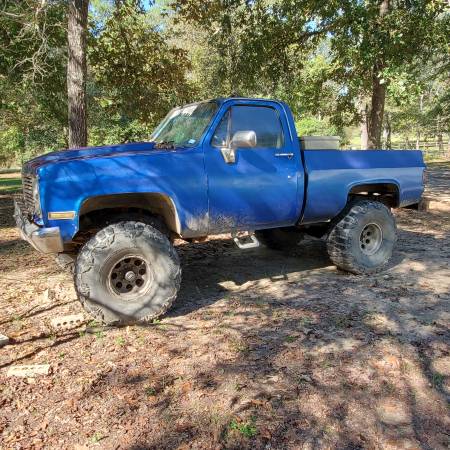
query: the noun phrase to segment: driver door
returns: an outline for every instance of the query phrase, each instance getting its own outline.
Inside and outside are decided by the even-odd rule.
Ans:
[[[209,209],[209,233],[213,234],[233,230],[248,230],[293,225],[298,218],[301,201],[297,196],[297,185],[301,164],[286,133],[287,125],[284,112],[278,104],[265,105],[257,104],[239,104],[227,107],[210,138],[206,140],[204,146],[205,164],[208,183]],[[230,148],[234,135],[238,132],[253,132],[256,136],[256,144],[251,147]]]

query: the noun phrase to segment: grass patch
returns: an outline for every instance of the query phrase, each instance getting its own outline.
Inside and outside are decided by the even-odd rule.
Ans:
[[[144,391],[147,396],[155,396],[157,393],[155,388],[150,386],[149,386],[145,388]]]
[[[299,325],[302,327],[307,327],[312,325],[313,324],[313,320],[309,317],[301,317],[299,320]]]
[[[0,176],[0,194],[4,194],[13,193],[20,191],[21,187],[21,178],[19,177],[15,178],[5,177]]]
[[[432,384],[433,386],[438,389],[442,389],[442,388],[444,381],[444,377],[442,374],[438,373],[433,373],[432,376],[432,380],[431,378]]]
[[[235,430],[242,434],[244,436],[248,438],[250,438],[254,437],[257,433],[257,429],[255,425],[253,420],[248,422],[239,422],[235,419],[234,419],[230,422],[229,426],[231,430]]]
[[[126,343],[125,338],[121,336],[120,336],[116,338],[116,344],[119,346],[124,346]]]
[[[91,436],[90,441],[94,444],[95,444],[101,441],[101,440],[105,438],[106,437],[101,434],[102,433],[96,432]]]
[[[95,335],[98,340],[102,339],[106,336],[105,335],[102,331],[99,330],[95,332]]]
[[[246,354],[250,351],[250,347],[249,346],[245,341],[241,340],[231,340],[229,344],[231,350],[237,353],[242,353]]]

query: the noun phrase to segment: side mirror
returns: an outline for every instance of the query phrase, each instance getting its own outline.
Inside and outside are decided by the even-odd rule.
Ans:
[[[237,148],[251,148],[256,147],[257,141],[256,133],[252,130],[247,130],[243,131],[237,131],[233,136],[230,143],[230,147],[234,149]]]

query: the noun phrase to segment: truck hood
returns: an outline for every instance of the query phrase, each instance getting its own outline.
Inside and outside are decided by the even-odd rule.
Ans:
[[[137,153],[139,152],[153,150],[155,144],[152,142],[140,142],[136,143],[130,143],[107,146],[89,147],[85,147],[77,149],[62,150],[49,153],[35,158],[25,163],[23,167],[23,173],[35,174],[40,167],[50,164],[76,160],[84,160],[101,157],[110,157],[119,154],[123,155]]]

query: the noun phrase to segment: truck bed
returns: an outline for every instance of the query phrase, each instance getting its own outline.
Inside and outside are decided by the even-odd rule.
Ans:
[[[348,196],[353,186],[360,184],[381,183],[392,184],[396,186],[398,191],[398,206],[402,207],[418,203],[423,192],[423,184],[422,179],[425,166],[421,150],[359,150],[355,151],[329,150],[302,150],[306,176],[304,209],[302,223],[311,223],[327,221],[333,218],[345,207]]]

